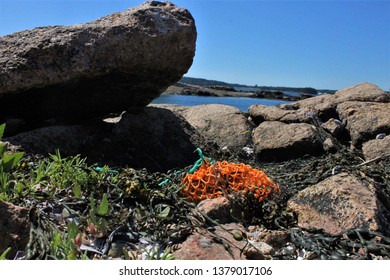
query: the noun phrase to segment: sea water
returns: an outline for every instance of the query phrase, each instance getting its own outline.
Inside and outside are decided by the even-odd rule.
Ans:
[[[239,109],[244,112],[247,112],[249,107],[254,104],[258,104],[270,106],[282,104],[291,103],[290,101],[280,100],[274,100],[259,98],[237,97],[219,97],[197,96],[171,95],[165,95],[159,97],[151,102],[153,104],[174,104],[188,106],[193,106],[205,104],[221,104],[233,106]]]

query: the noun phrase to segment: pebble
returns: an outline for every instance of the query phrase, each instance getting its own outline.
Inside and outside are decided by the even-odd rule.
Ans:
[[[254,149],[249,147],[243,147],[242,150],[247,154],[245,155],[250,156],[254,154]]]
[[[386,134],[385,133],[381,133],[376,135],[376,139],[382,139],[386,137]]]

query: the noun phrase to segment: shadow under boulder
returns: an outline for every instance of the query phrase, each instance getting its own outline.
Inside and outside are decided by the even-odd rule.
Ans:
[[[215,153],[213,143],[207,143],[204,139],[182,116],[169,110],[161,108],[148,107],[140,108],[138,112],[124,113],[116,122],[108,123],[98,120],[78,125],[49,126],[22,133],[4,140],[16,146],[29,153],[46,155],[59,149],[62,155],[69,156],[80,154],[90,162],[102,165],[117,166],[127,166],[135,168],[146,168],[151,171],[166,171],[173,168],[181,168],[193,164],[197,159],[196,148],[200,147],[209,154]]]
[[[4,139],[4,140],[28,153],[46,155],[55,153],[56,149],[59,149],[62,155],[67,156],[81,154],[85,154],[85,146],[89,143],[95,143],[102,139],[104,130],[101,121],[100,123],[77,125],[57,125],[44,127],[20,133],[14,136]]]
[[[113,129],[112,134],[109,139],[102,143],[97,143],[96,147],[90,146],[88,152],[89,158],[99,162],[104,162],[110,165],[127,165],[136,168],[146,168],[151,171],[166,171],[173,168],[181,168],[192,164],[196,161],[198,156],[194,151],[199,147],[203,149],[208,149],[206,143],[203,137],[181,116],[169,110],[160,108],[148,107],[137,113],[125,113]]]

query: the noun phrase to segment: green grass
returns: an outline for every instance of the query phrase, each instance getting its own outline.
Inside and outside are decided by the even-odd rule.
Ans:
[[[56,206],[52,208],[53,212],[48,215],[44,211],[36,210],[39,217],[43,217],[45,222],[37,225],[37,232],[40,232],[39,238],[43,244],[50,244],[50,252],[47,252],[47,258],[56,259],[83,259],[87,256],[79,250],[75,242],[76,237],[84,231],[86,227],[95,226],[100,233],[107,233],[109,224],[106,218],[111,212],[107,191],[111,196],[124,192],[119,189],[119,175],[108,168],[88,165],[85,159],[78,155],[73,157],[62,157],[58,150],[53,154],[45,158],[26,156],[22,152],[7,153],[7,144],[0,143],[0,200],[7,201],[15,204],[33,209],[51,204]],[[84,213],[80,213],[79,209],[72,209],[73,205],[82,204],[89,200],[89,212],[86,208]],[[9,248],[0,255],[0,259],[5,259],[11,248]],[[1,140],[6,125],[0,125],[0,140]],[[68,217],[77,217],[78,225]],[[57,209],[62,209],[63,214],[55,213]],[[57,217],[57,221],[53,221],[53,217]],[[29,256],[35,255],[30,252]]]
[[[10,250],[11,252],[11,247],[7,248],[0,256],[0,260],[6,260],[6,257],[9,252]]]
[[[169,250],[170,239],[175,233],[165,228],[174,221],[187,221],[188,207],[181,205],[178,195],[179,187],[173,184],[167,184],[164,188],[157,184],[165,179],[162,174],[156,175],[162,177],[154,177],[149,173],[131,169],[113,170],[106,166],[100,167],[88,164],[86,160],[78,155],[64,158],[58,150],[47,157],[39,157],[28,155],[22,158],[9,170],[0,169],[0,199],[24,207],[32,209],[38,218],[34,227],[35,234],[30,234],[30,241],[25,253],[28,259],[61,259],[68,260],[93,258],[93,253],[81,250],[75,240],[81,236],[87,240],[90,247],[95,247],[94,241],[105,242],[110,233],[114,231],[118,226],[124,226],[131,229],[137,226],[138,233],[149,241],[149,246],[141,246],[136,254],[144,256],[148,259],[174,259]],[[122,255],[123,259],[134,259],[134,253],[126,247]],[[9,251],[9,249],[0,256],[5,259]]]

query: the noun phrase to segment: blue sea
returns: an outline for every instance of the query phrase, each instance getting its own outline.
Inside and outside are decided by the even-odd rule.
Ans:
[[[192,106],[206,104],[221,104],[228,105],[236,107],[242,111],[247,113],[249,106],[256,104],[260,104],[270,106],[282,104],[291,103],[290,101],[278,100],[273,100],[257,98],[239,97],[217,97],[195,96],[173,95],[165,95],[159,97],[151,102],[153,104],[174,104],[188,106]]]

